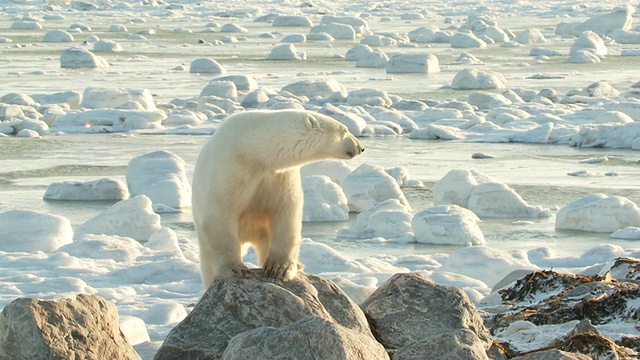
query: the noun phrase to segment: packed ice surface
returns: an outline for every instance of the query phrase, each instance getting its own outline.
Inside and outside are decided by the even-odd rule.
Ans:
[[[607,263],[619,256],[639,256],[637,215],[640,141],[638,77],[640,34],[634,2],[520,2],[506,5],[483,0],[470,8],[467,2],[426,3],[310,2],[300,7],[280,1],[229,3],[111,1],[102,3],[23,1],[0,1],[0,76],[3,80],[0,111],[0,306],[18,297],[52,298],[79,291],[101,295],[118,305],[125,335],[148,360],[174,324],[182,318],[202,293],[189,206],[189,177],[200,146],[227,114],[248,109],[311,109],[334,117],[363,139],[367,151],[355,162],[321,162],[303,167],[308,197],[301,257],[307,271],[333,279],[359,302],[396,271],[424,271],[441,284],[461,286],[474,301],[491,300],[491,288],[513,271],[548,268],[595,274],[607,271]],[[498,336],[532,349],[567,331],[573,325],[545,326],[517,323]],[[154,175],[133,159],[171,151]],[[113,179],[121,194],[125,182],[132,198],[101,200],[110,190],[102,179]],[[631,331],[622,323],[600,329],[619,334]],[[244,261],[257,263],[250,251]],[[345,205],[359,212],[348,214]]]

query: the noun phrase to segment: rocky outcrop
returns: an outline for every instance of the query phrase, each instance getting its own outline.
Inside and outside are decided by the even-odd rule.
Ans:
[[[296,279],[286,282],[261,276],[261,270],[253,270],[251,279],[233,279],[214,282],[187,317],[172,330],[156,355],[155,360],[174,359],[241,359],[264,358],[265,354],[286,354],[288,358],[305,359],[323,358],[332,359],[388,359],[385,348],[374,340],[364,315],[357,305],[333,283],[313,275],[301,274]]]
[[[640,267],[640,262],[632,259],[618,258],[610,263],[604,271],[604,275],[590,276],[557,273],[549,270],[533,272],[524,276],[509,286],[498,291],[502,301],[498,306],[499,311],[494,312],[491,308],[484,308],[490,313],[495,313],[486,319],[492,333],[496,334],[516,322],[524,320],[536,325],[562,324],[575,320],[582,320],[573,330],[539,350],[530,351],[524,354],[511,350],[512,355],[521,355],[517,359],[530,360],[564,358],[559,356],[557,351],[582,354],[594,359],[627,359],[640,357],[640,337],[624,336],[615,342],[599,333],[594,325],[605,325],[614,322],[636,322],[640,313],[640,289],[637,272]],[[566,359],[581,359],[575,354]]]
[[[376,338],[388,349],[394,350],[394,359],[425,359],[429,358],[464,359],[488,359],[487,352],[492,343],[491,337],[474,305],[460,288],[438,285],[422,273],[405,273],[394,275],[374,292],[361,306],[369,320]]]
[[[118,314],[116,305],[100,297],[80,293],[75,299],[68,299],[61,301],[49,301],[24,298],[15,300],[4,308],[0,320],[0,360],[28,359],[32,360],[85,359],[101,359],[122,360],[141,359],[127,342],[119,327]]]

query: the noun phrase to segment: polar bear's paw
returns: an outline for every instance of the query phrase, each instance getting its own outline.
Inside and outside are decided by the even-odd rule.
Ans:
[[[291,280],[297,276],[298,270],[302,268],[302,265],[296,262],[291,261],[287,261],[283,263],[267,260],[263,268],[263,273],[268,277],[285,280],[286,281]]]
[[[220,268],[216,277],[218,279],[235,279],[242,278],[247,279],[252,277],[251,271],[247,267],[243,265],[228,265]]]

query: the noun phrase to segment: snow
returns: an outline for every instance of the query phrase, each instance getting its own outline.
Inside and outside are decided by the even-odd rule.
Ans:
[[[0,251],[9,252],[23,252],[38,251],[51,252],[63,245],[72,242],[73,232],[70,221],[62,216],[25,210],[12,210],[6,212],[0,213]]]
[[[592,232],[611,233],[630,226],[640,227],[640,209],[635,203],[624,197],[618,196],[608,196],[604,194],[594,194],[575,200],[559,210],[556,219],[556,229],[577,230]]]
[[[436,207],[429,208],[415,214],[412,221],[412,226],[417,242],[429,244],[441,244],[466,246],[479,245],[485,245],[485,241],[484,236],[478,225],[480,219],[471,211],[456,205],[444,205]]]
[[[108,62],[104,58],[95,55],[88,50],[78,47],[72,47],[63,51],[60,57],[60,67],[69,69],[92,68],[102,68],[109,67]]]
[[[161,228],[160,220],[160,216],[153,211],[151,200],[144,195],[139,195],[117,203],[102,213],[84,223],[77,228],[74,235],[76,239],[80,238],[85,234],[97,234],[114,235],[132,238],[141,241],[146,241],[153,233]]]
[[[185,161],[178,156],[168,151],[156,151],[156,152],[145,154],[132,159],[127,166],[126,175],[129,191],[132,196],[144,195],[150,199],[155,206],[161,204],[174,208],[182,208],[191,206],[191,186],[186,174],[185,165]]]
[[[425,271],[440,284],[461,286],[475,303],[492,300],[492,286],[536,267],[598,274],[616,257],[640,255],[637,152],[640,148],[640,108],[637,73],[640,38],[634,6],[622,1],[568,3],[560,7],[547,2],[513,2],[504,7],[485,0],[471,8],[465,3],[311,3],[292,9],[288,2],[205,3],[55,2],[33,1],[2,2],[0,27],[11,30],[0,39],[0,75],[7,93],[0,94],[0,290],[2,306],[19,297],[53,298],[79,290],[100,295],[118,304],[123,332],[145,359],[150,359],[175,322],[179,321],[202,293],[190,208],[189,180],[199,148],[227,114],[251,108],[305,108],[333,116],[365,143],[365,154],[351,161],[321,161],[301,168],[305,186],[305,219],[301,259],[306,271],[331,278],[359,302],[396,271]],[[498,336],[521,349],[534,349],[571,329],[574,325],[538,326],[518,321]],[[625,333],[625,325],[613,324],[598,327],[614,334]],[[297,47],[280,42],[293,36]],[[244,260],[255,264],[251,251]]]
[[[67,181],[52,183],[48,186],[43,198],[49,200],[80,200],[84,201],[107,200],[113,200],[117,201],[126,199],[129,195],[127,187],[125,183],[118,179],[108,178],[104,178],[96,180],[84,182],[76,181]]]

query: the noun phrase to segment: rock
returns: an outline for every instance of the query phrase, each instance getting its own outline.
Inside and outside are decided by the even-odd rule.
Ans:
[[[468,343],[469,338],[479,344],[469,347],[476,349],[488,349],[492,341],[480,315],[473,304],[461,289],[436,284],[422,273],[395,274],[360,305],[368,318],[376,338],[388,349],[400,349],[399,352],[413,353],[417,348],[421,348],[422,357],[407,356],[407,359],[427,358],[432,346],[415,344],[427,341],[432,344],[456,332],[454,338],[447,341]],[[449,349],[442,353],[444,358]]]
[[[554,349],[549,350],[533,352],[522,356],[513,357],[512,360],[591,360],[592,358],[586,355],[577,353],[570,353],[565,351]]]
[[[400,349],[394,353],[393,360],[413,360],[436,359],[465,360],[489,360],[484,344],[479,340],[477,335],[471,331],[463,329],[459,329],[449,333],[444,333],[431,337],[426,340],[416,342]]]
[[[537,325],[562,324],[572,320],[580,320],[587,319],[596,325],[608,323],[612,321],[630,321],[640,309],[635,299],[640,298],[640,288],[636,283],[612,281],[610,276],[590,276],[563,274],[547,270],[533,272],[526,275],[512,285],[498,291],[501,297],[503,305],[509,304],[510,312],[495,315],[490,321],[492,333],[496,333],[516,321],[525,320]],[[564,351],[573,351],[565,347]]]
[[[119,360],[141,359],[125,338],[119,327],[117,306],[101,297],[79,293],[75,298],[61,301],[47,301],[23,298],[15,300],[4,308],[0,320],[0,359],[94,359],[98,358]]]
[[[388,358],[384,348],[371,337],[346,328],[319,317],[310,317],[297,321],[291,325],[280,328],[262,327],[239,334],[231,339],[228,346],[223,355],[224,360],[238,360],[268,358],[313,359],[351,359],[355,360],[384,359]]]
[[[316,276],[302,273],[292,281],[284,282],[262,276],[261,270],[251,270],[251,279],[237,279],[214,281],[190,314],[170,332],[156,355],[155,360],[172,359],[219,359],[223,357],[230,359],[247,358],[252,344],[259,344],[275,351],[271,342],[278,338],[301,341],[288,343],[290,349],[298,348],[308,350],[303,358],[335,358],[323,356],[331,349],[318,348],[308,343],[307,336],[318,337],[314,335],[298,336],[309,333],[314,327],[326,335],[325,342],[336,348],[334,354],[357,343],[362,344],[354,350],[369,359],[387,359],[385,349],[374,341],[363,311],[333,283]]]

